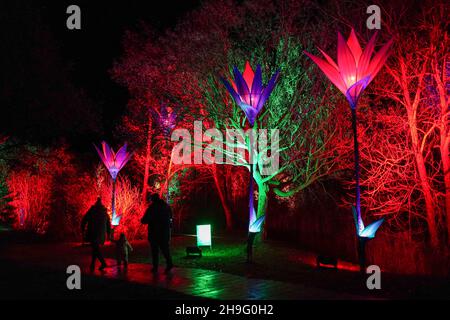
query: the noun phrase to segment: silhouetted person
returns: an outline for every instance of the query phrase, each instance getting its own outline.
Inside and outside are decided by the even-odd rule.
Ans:
[[[101,264],[99,270],[103,270],[107,266],[100,249],[100,246],[104,244],[106,235],[110,236],[111,232],[110,219],[107,213],[107,209],[102,203],[100,197],[99,197],[94,205],[89,209],[85,215],[82,220],[81,226],[83,234],[84,234],[87,224],[86,240],[91,244],[92,250],[92,260],[90,268],[94,271],[96,259],[100,259],[99,260]]]
[[[133,249],[131,245],[128,241],[124,233],[121,233],[119,239],[114,241],[116,245],[116,258],[117,264],[120,268],[122,261],[126,269],[128,266],[128,260],[129,252],[134,250]]]
[[[173,266],[169,248],[170,232],[172,217],[172,212],[170,206],[160,198],[158,194],[154,194],[150,196],[152,202],[147,209],[141,221],[141,223],[148,225],[148,238],[151,248],[153,269],[152,270],[153,274],[158,272],[159,258],[159,251],[160,249],[165,258],[166,262],[166,273],[170,272]]]

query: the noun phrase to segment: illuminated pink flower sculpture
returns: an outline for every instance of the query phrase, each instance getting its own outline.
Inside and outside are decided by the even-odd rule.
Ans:
[[[112,200],[112,225],[118,226],[121,216],[116,214],[115,205],[115,187],[117,176],[119,172],[131,158],[132,154],[127,152],[127,146],[126,142],[116,153],[112,150],[107,143],[103,141],[101,150],[94,145],[96,149],[98,154],[105,165],[111,176],[113,181]]]
[[[358,100],[363,91],[374,78],[388,58],[389,50],[392,44],[392,39],[385,44],[372,58],[374,51],[377,33],[374,34],[363,51],[353,30],[353,28],[347,42],[339,32],[338,35],[337,58],[337,65],[326,53],[319,49],[326,61],[305,51],[305,54],[312,59],[335,85],[346,97],[350,105],[352,114],[352,126],[354,138],[355,170],[356,192],[356,207],[352,207],[359,244],[358,249],[361,271],[365,270],[365,245],[367,240],[373,238],[377,230],[383,222],[383,219],[377,220],[365,228],[361,218],[360,201],[360,181],[359,155],[357,135],[357,122],[356,113]]]
[[[372,57],[374,50],[377,33],[373,35],[363,52],[360,45],[353,29],[352,28],[350,36],[346,42],[343,36],[338,32],[337,64],[323,51],[319,49],[326,61],[307,52],[305,52],[319,67],[336,86],[346,97],[349,102],[352,109],[356,109],[359,96],[368,85],[372,81],[387,59],[389,49],[392,43],[392,39],[387,43]]]
[[[253,126],[258,114],[262,109],[266,101],[269,97],[275,86],[278,79],[279,71],[274,74],[269,81],[265,88],[262,84],[262,77],[261,66],[257,65],[256,74],[251,67],[247,60],[243,74],[242,75],[236,66],[233,68],[234,79],[231,83],[222,78],[222,81],[235,101],[244,112],[252,128]]]
[[[119,172],[131,158],[131,154],[127,152],[127,144],[125,144],[119,149],[117,153],[112,150],[107,143],[103,141],[102,144],[102,150],[101,150],[95,146],[96,149],[101,159],[110,173],[113,180],[115,180]]]

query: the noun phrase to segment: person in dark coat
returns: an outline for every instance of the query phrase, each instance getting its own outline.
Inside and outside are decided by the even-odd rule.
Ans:
[[[110,237],[111,231],[110,219],[107,213],[107,209],[102,203],[100,197],[99,197],[94,205],[89,209],[85,215],[82,220],[81,226],[82,232],[85,236],[85,240],[91,244],[92,250],[92,260],[90,268],[94,271],[96,259],[100,261],[101,265],[99,270],[103,270],[107,265],[101,253],[100,246],[104,244],[106,236]],[[84,234],[86,228],[87,224],[87,230]]]
[[[148,239],[150,243],[152,256],[153,273],[158,273],[159,257],[159,251],[160,249],[166,261],[166,273],[170,272],[173,266],[172,260],[169,247],[171,223],[172,221],[172,212],[170,206],[160,198],[158,194],[154,194],[149,197],[152,202],[147,209],[141,221],[141,223],[148,225]]]

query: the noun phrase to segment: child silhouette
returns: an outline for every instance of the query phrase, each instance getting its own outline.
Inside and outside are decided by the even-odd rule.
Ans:
[[[121,267],[122,261],[123,263],[125,268],[127,268],[128,264],[128,260],[129,252],[133,250],[132,246],[131,246],[126,237],[124,233],[121,233],[119,239],[114,241],[116,245],[116,257],[117,265]]]

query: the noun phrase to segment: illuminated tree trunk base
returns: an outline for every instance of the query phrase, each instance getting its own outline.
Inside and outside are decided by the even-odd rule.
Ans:
[[[257,183],[258,187],[258,198],[256,218],[257,219],[266,214],[267,203],[267,199],[268,187],[266,183]],[[257,235],[262,232],[252,232],[250,229],[249,232],[247,242],[247,262],[250,263],[253,261],[253,248],[255,243],[255,239]],[[250,188],[249,193],[249,199],[250,217],[254,209],[253,188],[254,186],[253,177],[251,177]],[[258,182],[261,182],[256,176]]]

